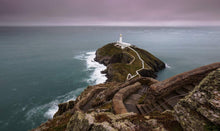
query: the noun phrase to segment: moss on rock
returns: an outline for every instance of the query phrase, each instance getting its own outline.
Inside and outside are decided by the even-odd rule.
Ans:
[[[180,123],[183,128],[187,130],[192,130],[197,129],[197,130],[218,129],[219,131],[220,123],[220,113],[219,104],[220,76],[220,69],[218,69],[210,73],[202,80],[198,86],[196,86],[194,90],[187,96],[179,102],[177,104],[174,108],[175,110],[176,118]]]

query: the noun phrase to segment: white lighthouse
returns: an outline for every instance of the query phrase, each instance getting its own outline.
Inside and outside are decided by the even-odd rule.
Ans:
[[[130,43],[126,43],[122,41],[122,34],[120,34],[119,41],[118,40],[116,44],[115,45],[115,46],[119,46],[122,50],[123,49],[132,45]]]
[[[122,43],[123,43],[122,40],[122,34],[120,34],[119,42]]]

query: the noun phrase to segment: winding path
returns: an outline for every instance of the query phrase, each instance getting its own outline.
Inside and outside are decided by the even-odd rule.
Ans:
[[[130,72],[127,76],[127,78],[128,80],[133,78],[137,76],[138,74],[139,76],[139,72],[137,72],[143,69],[144,69],[144,65],[145,63],[141,57],[140,56],[138,52],[129,46],[128,48],[135,52],[142,64],[142,68],[138,69],[137,71],[136,69],[136,74],[135,75],[131,75]]]

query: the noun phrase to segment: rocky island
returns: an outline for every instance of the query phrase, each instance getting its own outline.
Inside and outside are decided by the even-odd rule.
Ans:
[[[120,40],[119,42],[111,43],[104,46],[96,51],[96,61],[107,66],[107,69],[101,73],[105,73],[108,79],[105,83],[87,87],[77,98],[75,101],[71,101],[59,104],[59,109],[52,119],[42,124],[37,128],[32,130],[39,131],[43,130],[50,131],[56,130],[65,131],[134,131],[142,131],[151,130],[155,131],[166,130],[176,131],[187,130],[220,130],[220,62],[200,67],[193,70],[176,75],[163,81],[159,81],[155,79],[157,70],[158,71],[165,68],[165,63],[150,53],[135,46],[127,44],[121,45]]]
[[[109,82],[112,81],[123,82],[129,79],[128,74],[135,77],[139,76],[135,74],[138,74],[144,77],[151,77],[155,78],[156,77],[155,72],[156,72],[164,68],[165,68],[165,64],[160,60],[154,56],[150,53],[142,49],[136,47],[132,45],[126,48],[122,49],[118,46],[117,47],[117,43],[110,43],[97,50],[95,60],[100,63],[105,65],[108,68],[102,73],[106,73]],[[143,68],[142,65],[142,59],[143,61]],[[140,55],[141,59],[138,59]]]

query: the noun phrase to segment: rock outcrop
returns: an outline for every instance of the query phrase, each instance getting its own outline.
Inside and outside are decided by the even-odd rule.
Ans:
[[[107,77],[107,81],[112,81],[123,82],[126,80],[127,76],[129,73],[134,74],[136,74],[136,70],[141,69],[142,65],[140,60],[135,52],[128,48],[123,49],[123,50],[120,48],[115,46],[116,43],[110,43],[97,50],[95,60],[98,62],[107,66],[107,69],[102,73],[106,73]],[[160,60],[154,56],[150,53],[142,49],[133,46],[130,47],[137,52],[143,60],[145,63],[145,68],[138,73],[142,76],[147,77],[156,77],[155,71],[156,72],[164,68],[165,68],[165,63]]]
[[[220,130],[220,68],[212,72],[202,80],[200,84],[197,86],[195,88],[191,93],[179,102],[178,103],[174,108],[176,117],[179,122],[183,128],[183,129],[188,130],[195,130],[195,129],[200,131],[211,130]]]
[[[162,112],[166,110],[173,110],[174,106],[176,105],[178,101],[186,96],[194,89],[196,85],[198,85],[203,78],[206,77],[207,74],[220,67],[220,63],[214,63],[209,65],[208,65],[197,68],[187,72],[182,73],[167,79],[163,81],[152,84],[148,90],[142,98],[142,101],[137,106],[138,109],[140,113],[141,114],[145,115],[153,112],[156,111]]]
[[[66,112],[74,107],[75,103],[75,101],[70,101],[68,102],[59,104],[58,107],[59,107],[58,110],[54,115],[54,117],[59,116]]]
[[[177,90],[181,89],[182,88],[187,88],[187,90],[191,90],[194,89],[195,86],[199,84],[202,79],[209,73],[212,71],[213,71],[220,67],[220,62],[216,63],[215,63],[207,65],[194,69],[190,71],[185,72],[174,76],[163,81],[155,83],[156,84],[151,85],[149,89],[148,90],[146,99],[145,103],[148,104],[149,104],[168,95],[169,95]]]
[[[220,67],[220,62],[216,63],[215,63],[200,67],[177,75],[167,79],[161,82],[155,84],[151,86],[151,89],[153,89],[155,93],[160,95],[161,96],[165,95],[171,92],[171,91],[181,87],[181,86],[185,86],[189,84],[189,85],[193,85],[193,87],[199,83],[207,74],[214,70],[215,70]]]
[[[136,131],[134,130],[143,131],[149,130],[154,131],[165,131],[167,130],[160,121],[150,116],[138,116],[137,114],[133,113],[127,113],[116,115],[113,114],[108,112],[98,113],[87,113],[85,114],[80,112],[76,112],[71,118],[68,124],[67,125],[66,131]],[[166,123],[169,124],[172,122],[175,122],[171,119],[174,118],[167,113],[165,113],[166,116],[170,117],[170,120]]]

